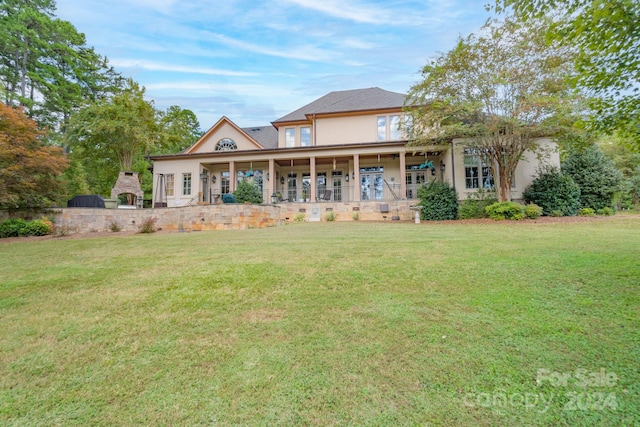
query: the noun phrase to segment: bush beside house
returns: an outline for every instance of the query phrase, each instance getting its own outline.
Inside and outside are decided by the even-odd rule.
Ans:
[[[421,186],[418,190],[418,197],[420,201],[419,205],[422,207],[421,212],[421,219],[428,220],[452,220],[457,218],[458,214],[458,196],[456,190],[447,183],[434,181]]]

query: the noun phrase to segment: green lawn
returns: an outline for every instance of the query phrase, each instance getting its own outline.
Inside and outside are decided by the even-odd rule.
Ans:
[[[529,222],[472,224],[344,223],[295,224],[271,229],[0,242],[0,424],[5,425],[628,425],[640,424],[640,216],[561,224],[545,224]]]

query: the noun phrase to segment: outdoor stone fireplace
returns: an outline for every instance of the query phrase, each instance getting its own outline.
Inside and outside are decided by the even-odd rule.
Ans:
[[[111,191],[111,199],[117,199],[120,194],[132,194],[136,196],[135,204],[138,208],[142,208],[142,202],[144,194],[138,178],[138,173],[134,172],[126,172],[120,171],[115,185]]]

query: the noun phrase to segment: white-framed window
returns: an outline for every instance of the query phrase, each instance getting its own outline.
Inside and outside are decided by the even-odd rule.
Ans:
[[[379,116],[377,119],[377,140],[380,141],[385,141],[387,138],[387,120],[386,116]]]
[[[389,140],[402,140],[402,132],[400,127],[401,123],[401,115],[389,115]]]
[[[227,151],[236,150],[237,148],[235,141],[230,138],[221,138],[217,143],[215,147],[215,151]]]
[[[230,191],[230,172],[228,171],[222,171],[221,174],[221,194],[228,194]]]
[[[476,189],[480,188],[487,189],[493,189],[495,185],[490,166],[480,154],[479,148],[465,148],[464,153],[465,179],[465,189]]]
[[[286,128],[285,131],[285,147],[294,147],[295,145],[295,128]]]
[[[311,146],[311,128],[309,127],[302,127],[300,128],[301,140],[301,146],[303,146],[307,147]]]
[[[174,196],[175,186],[175,179],[174,174],[165,174],[165,187],[166,195],[167,197],[172,196]]]
[[[192,174],[190,173],[183,173],[182,176],[183,180],[182,181],[182,195],[186,196],[191,195],[192,183]]]

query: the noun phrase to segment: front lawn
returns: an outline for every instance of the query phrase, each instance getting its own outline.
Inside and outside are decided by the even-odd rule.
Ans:
[[[500,222],[475,224],[451,223],[305,223],[260,230],[203,232],[0,242],[0,425],[31,425],[632,425],[640,423],[640,314],[640,217],[618,217],[571,223]]]

